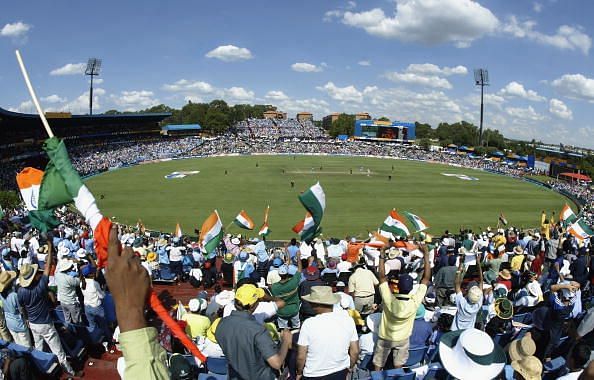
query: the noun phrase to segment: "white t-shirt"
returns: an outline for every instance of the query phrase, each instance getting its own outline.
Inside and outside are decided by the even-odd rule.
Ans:
[[[331,312],[317,315],[304,321],[302,325],[298,341],[298,345],[303,346],[307,346],[307,353],[303,375],[306,377],[319,377],[323,376],[346,369],[350,367],[350,358],[348,354],[350,343],[359,341],[354,321],[345,312]]]
[[[264,324],[266,320],[273,317],[277,312],[278,308],[275,302],[260,302],[252,315],[259,323]],[[223,314],[223,318],[224,318],[230,315],[232,311],[237,310],[233,301],[224,307]]]
[[[577,380],[580,376],[583,371],[584,370],[580,370],[580,371],[568,373],[567,375],[557,378],[557,380]]]
[[[341,262],[337,264],[337,269],[338,269],[340,273],[350,271],[352,267],[352,264],[348,261],[341,261]]]
[[[169,257],[170,261],[172,261],[177,262],[182,261],[182,252],[186,250],[185,249],[184,247],[172,247],[169,253]]]
[[[82,293],[84,297],[84,304],[93,307],[98,307],[100,306],[105,295],[96,281],[92,279],[85,279],[86,284],[85,289],[82,289],[82,282],[81,285]]]
[[[192,268],[194,269],[191,269],[189,274],[194,277],[197,281],[201,281],[203,276],[201,269],[197,268]]]
[[[342,254],[345,253],[342,246],[338,244],[334,245],[329,245],[327,248],[328,257],[334,258],[338,258],[341,257]]]

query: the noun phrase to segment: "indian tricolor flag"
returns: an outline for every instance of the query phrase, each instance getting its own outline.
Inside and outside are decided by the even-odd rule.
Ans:
[[[380,227],[380,233],[385,233],[381,235],[387,235],[391,234],[395,236],[406,237],[411,234],[404,222],[403,218],[399,215],[395,209],[393,209],[384,221],[384,222]]]
[[[262,226],[260,227],[258,235],[260,236],[267,237],[270,232],[268,221],[269,213],[270,206],[268,205],[265,211],[264,218],[264,222]]]
[[[565,226],[569,225],[573,223],[577,220],[577,216],[576,215],[568,204],[565,204],[561,212],[560,217],[560,218],[562,222]]]
[[[427,222],[420,217],[416,215],[409,212],[404,212],[405,215],[415,227],[416,231],[417,232],[424,231],[424,230],[429,228],[429,226]]]
[[[315,233],[315,223],[313,217],[311,213],[307,212],[305,218],[301,221],[296,224],[292,229],[295,233],[299,234],[302,240],[305,240],[304,236],[308,236]]]
[[[107,246],[111,222],[100,213],[93,195],[84,184],[71,163],[64,143],[53,136],[45,141],[43,147],[50,159],[44,173],[32,168],[26,168],[16,176],[22,194],[26,195],[25,202],[30,211],[30,220],[34,226],[42,231],[46,231],[52,228],[54,220],[53,209],[68,203],[74,202],[76,208],[83,216],[92,229],[99,266],[104,266],[107,261]],[[41,172],[41,184],[38,183]],[[34,194],[38,191],[38,196]]]
[[[22,198],[28,210],[33,211],[38,209],[39,192],[44,172],[40,170],[31,167],[27,167],[17,174],[16,179]]]
[[[568,227],[567,231],[577,238],[581,240],[594,236],[594,232],[590,226],[582,219],[579,219]]]
[[[241,210],[234,220],[234,222],[238,227],[249,230],[253,230],[254,228],[254,223],[253,221],[247,214],[244,210]]]
[[[311,217],[313,221],[313,226],[310,228],[305,228],[301,234],[301,239],[307,242],[311,241],[315,236],[321,232],[320,226],[324,213],[326,205],[325,193],[319,182],[318,182],[305,192],[299,195],[299,199]],[[304,219],[304,225],[307,225],[306,221],[308,218]]]
[[[178,238],[181,238],[183,236],[183,232],[179,223],[177,223],[176,226],[175,232],[174,236]]]
[[[203,252],[210,253],[214,251],[219,244],[223,236],[223,225],[221,221],[217,211],[215,210],[204,222],[201,228],[200,235],[200,245],[202,248]]]
[[[310,188],[310,189],[299,195],[299,199],[303,205],[313,218],[315,225],[319,226],[323,217],[324,212],[326,204],[325,194],[319,182]]]

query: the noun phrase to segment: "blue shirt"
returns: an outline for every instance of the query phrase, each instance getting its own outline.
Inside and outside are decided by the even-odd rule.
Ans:
[[[11,291],[5,299],[1,294],[0,299],[2,300],[5,318],[8,329],[14,332],[25,332],[27,331],[21,314],[19,308],[17,293]]]
[[[299,247],[294,245],[289,245],[287,248],[287,250],[289,254],[291,259],[296,256],[297,252],[299,251]]]
[[[34,282],[30,287],[20,287],[17,292],[19,305],[22,305],[27,312],[30,323],[41,324],[47,324],[52,322],[50,315],[50,305],[48,297],[48,284],[49,280],[48,276],[43,275],[37,283]]]
[[[424,347],[427,343],[432,334],[433,330],[431,324],[423,319],[425,318],[419,318],[414,320],[412,334],[410,337],[410,347],[413,348]]]

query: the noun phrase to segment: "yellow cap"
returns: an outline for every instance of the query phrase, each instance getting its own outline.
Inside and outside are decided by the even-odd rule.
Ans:
[[[264,290],[252,284],[245,284],[240,287],[236,292],[235,299],[239,301],[243,306],[247,306],[255,304],[260,298],[264,297],[265,293]]]

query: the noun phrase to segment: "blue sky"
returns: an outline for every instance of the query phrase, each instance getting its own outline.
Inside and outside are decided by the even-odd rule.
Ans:
[[[179,107],[189,100],[206,101],[221,97],[230,103],[271,103],[293,116],[298,111],[312,111],[317,119],[330,112],[370,112],[373,116],[432,123],[466,120],[478,124],[478,90],[473,83],[473,68],[488,68],[492,85],[487,88],[485,127],[498,129],[509,137],[575,145],[594,148],[594,73],[592,45],[594,2],[587,0],[533,0],[501,1],[488,0],[252,1],[103,1],[94,3],[71,1],[20,1],[6,2],[0,15],[0,107],[23,112],[34,112],[14,58],[14,49],[20,48],[44,108],[79,113],[88,112],[88,80],[81,74],[88,57],[103,58],[103,66],[95,96],[96,113],[110,109],[137,110],[161,103]]]

